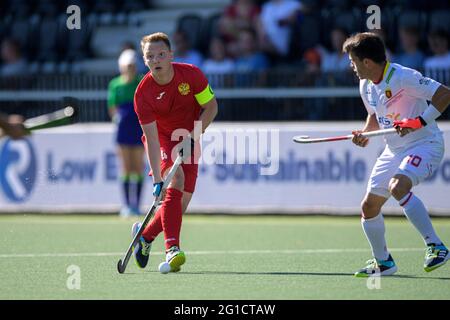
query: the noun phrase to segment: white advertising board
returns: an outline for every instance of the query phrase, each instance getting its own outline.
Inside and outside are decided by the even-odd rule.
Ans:
[[[204,135],[202,156],[196,190],[190,206],[191,212],[226,213],[302,213],[356,214],[360,212],[359,205],[366,189],[367,179],[378,154],[382,151],[384,144],[382,138],[373,138],[367,148],[360,148],[347,141],[302,145],[291,142],[294,135],[303,134],[315,137],[347,134],[353,129],[361,128],[362,123],[214,123]],[[0,212],[27,212],[31,211],[54,212],[110,212],[119,210],[121,204],[120,167],[116,154],[114,139],[114,128],[109,124],[93,124],[89,125],[75,125],[37,132],[23,142],[4,139],[0,142]],[[450,154],[446,151],[443,161],[432,177],[413,190],[434,215],[450,215]],[[141,205],[144,211],[151,203],[151,178],[147,178]],[[395,200],[390,199],[382,212],[389,214],[402,213]],[[450,124],[441,123],[446,143],[446,150],[450,150]]]

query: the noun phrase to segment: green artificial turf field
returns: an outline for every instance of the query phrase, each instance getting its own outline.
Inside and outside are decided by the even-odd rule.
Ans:
[[[118,274],[116,264],[130,243],[130,229],[133,221],[110,216],[68,216],[10,215],[0,217],[0,299],[157,299],[162,300],[221,299],[450,299],[450,263],[430,273],[423,272],[424,245],[418,234],[405,218],[386,218],[388,244],[399,268],[397,275],[376,282],[373,278],[368,287],[368,280],[353,277],[353,272],[362,266],[371,257],[369,247],[361,228],[359,217],[240,216],[185,216],[182,231],[182,248],[186,253],[187,261],[180,273],[160,274],[156,268],[163,259],[163,244],[161,235],[153,246],[151,259],[146,270],[140,270],[131,259],[125,274]],[[450,244],[450,219],[434,219],[436,230],[446,243]],[[67,283],[74,285],[72,272],[78,268],[80,272],[80,289],[68,289]],[[74,265],[75,269],[67,268]]]

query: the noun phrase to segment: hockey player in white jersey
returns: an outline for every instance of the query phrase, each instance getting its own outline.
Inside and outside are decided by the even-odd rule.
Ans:
[[[432,79],[422,76],[418,71],[388,62],[386,58],[386,50],[383,42],[376,34],[367,32],[356,34],[348,38],[343,46],[343,51],[349,54],[352,68],[360,80],[360,95],[369,114],[363,129],[354,131],[353,143],[361,147],[367,146],[369,139],[360,134],[364,132],[393,127],[397,129],[398,135],[385,135],[386,148],[376,161],[369,180],[366,194],[361,204],[362,212],[362,227],[372,249],[373,259],[369,260],[366,266],[355,273],[356,277],[367,277],[374,274],[383,275],[391,275],[397,271],[397,267],[387,247],[385,239],[385,227],[381,208],[391,195],[395,198],[410,221],[422,236],[427,247],[424,264],[424,270],[429,272],[445,264],[450,258],[450,252],[434,230],[427,210],[422,202],[411,190],[415,186],[428,177],[437,169],[444,155],[444,144],[442,134],[435,121],[450,103],[450,89]]]

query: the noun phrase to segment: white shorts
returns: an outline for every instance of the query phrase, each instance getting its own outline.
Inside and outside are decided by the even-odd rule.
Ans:
[[[430,176],[438,167],[443,157],[445,148],[442,136],[436,135],[431,139],[427,139],[411,146],[403,151],[394,153],[387,146],[383,152],[378,158],[374,166],[368,182],[367,192],[387,198],[391,197],[388,189],[390,180],[397,174],[401,174],[409,177],[412,182],[413,187]]]

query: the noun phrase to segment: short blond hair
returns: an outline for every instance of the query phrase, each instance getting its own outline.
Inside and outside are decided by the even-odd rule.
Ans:
[[[161,41],[165,43],[169,49],[170,50],[171,50],[171,46],[169,38],[166,33],[159,32],[148,35],[144,36],[141,40],[141,48],[143,52],[144,48],[144,47],[146,43],[158,42]]]

